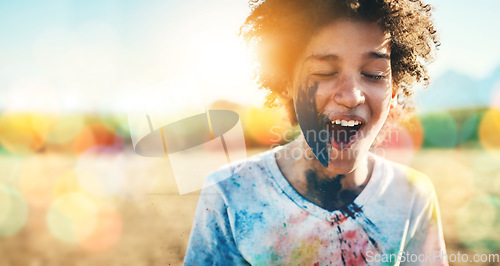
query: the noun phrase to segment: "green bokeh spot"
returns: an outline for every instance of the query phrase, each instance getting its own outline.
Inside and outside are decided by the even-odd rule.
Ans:
[[[424,147],[425,147],[455,148],[458,142],[458,131],[456,123],[454,119],[451,115],[446,112],[440,112],[438,113],[427,114],[420,117],[421,122],[424,130]]]
[[[497,197],[490,195],[481,195],[470,200],[461,208],[457,211],[457,232],[461,242],[468,248],[480,252],[488,252],[492,253],[500,251],[500,201]]]

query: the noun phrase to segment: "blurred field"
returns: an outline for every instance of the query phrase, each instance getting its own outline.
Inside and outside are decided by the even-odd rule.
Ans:
[[[124,182],[134,184],[128,189],[122,184],[122,193],[117,193],[113,196],[97,196],[82,191],[97,207],[115,215],[107,216],[107,225],[96,227],[97,232],[91,233],[90,240],[74,241],[48,227],[50,209],[55,199],[76,188],[67,181],[61,186],[61,174],[79,164],[80,158],[76,156],[37,154],[24,157],[11,155],[0,155],[0,184],[16,188],[26,200],[28,215],[25,225],[12,235],[0,237],[0,265],[178,265],[182,262],[199,194],[195,193],[179,196],[166,159],[139,157],[129,152],[121,152],[121,167],[136,166]],[[424,149],[419,151],[411,161],[412,166],[428,175],[434,182],[439,198],[448,253],[500,253],[500,205],[495,201],[488,201],[489,197],[500,197],[500,158],[478,149]],[[88,167],[96,166],[103,156],[91,158]],[[248,156],[259,152],[264,149],[251,149]],[[31,186],[27,185],[25,179],[30,181]]]
[[[133,151],[127,118],[123,116],[76,114],[52,115],[4,113],[0,115],[0,265],[178,265],[182,262],[196,208],[199,192],[180,196],[169,162],[166,158],[149,158],[136,155]],[[440,203],[443,228],[449,254],[500,254],[500,110],[483,108],[446,111],[416,116],[399,124],[386,134],[387,138],[374,151],[386,157],[411,166],[429,176],[434,183]],[[285,143],[301,132],[287,123],[284,110],[241,107],[222,101],[213,104],[212,109],[233,110],[239,114],[244,132],[248,156],[264,151],[271,145]],[[216,156],[211,156],[209,147],[200,154],[190,154],[211,164],[217,165]],[[195,168],[190,159],[176,162],[186,168]]]
[[[434,184],[438,196],[445,239],[448,254],[468,253],[470,259],[475,254],[500,254],[500,205],[498,199],[500,195],[500,151],[486,151],[479,149],[422,149],[415,156],[411,166],[428,175]],[[450,265],[471,265],[467,263],[450,263]],[[476,265],[498,265],[498,263],[483,264],[479,263]]]
[[[120,154],[95,155],[86,166],[98,171],[99,160],[120,156],[119,166],[126,168],[125,179],[117,196],[99,195],[77,187],[69,181],[65,173],[78,166],[81,156],[37,154],[24,157],[9,155],[0,155],[0,183],[5,187],[15,188],[26,201],[28,213],[27,219],[22,228],[10,236],[0,235],[0,265],[181,265],[200,192],[191,193],[180,197],[167,160],[160,158],[144,158],[127,151]],[[50,209],[56,199],[68,193],[78,193],[87,196],[99,210],[103,209],[114,214],[107,219],[108,226],[96,227],[95,232],[85,239],[73,239],[50,229],[48,224]],[[84,228],[86,224],[79,224],[76,220],[80,217],[73,217],[73,226]],[[7,219],[15,220],[19,213],[15,214]],[[79,228],[73,228],[73,232],[79,233]],[[253,154],[263,150],[253,149]],[[111,169],[114,164],[107,164]],[[26,185],[27,179],[31,185]]]

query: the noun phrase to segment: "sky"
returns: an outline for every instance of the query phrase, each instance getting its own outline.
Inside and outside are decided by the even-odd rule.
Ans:
[[[454,70],[463,74],[476,78],[483,78],[487,76],[496,68],[500,66],[500,35],[498,32],[498,26],[500,26],[500,16],[497,14],[500,9],[500,1],[492,0],[478,0],[474,1],[454,0],[433,0],[427,2],[433,5],[435,9],[434,14],[442,45],[438,54],[437,62],[431,67],[435,75],[439,75],[448,70]]]
[[[242,104],[262,106],[265,92],[258,89],[252,78],[250,56],[238,39],[237,32],[250,10],[246,1],[223,0],[117,1],[48,0],[44,1],[0,1],[0,111],[34,111],[57,112],[83,111],[92,112],[124,112],[148,108],[168,108],[175,110],[185,105],[201,104],[203,109],[216,99],[224,99]],[[435,8],[434,16],[441,38],[442,45],[436,63],[431,67],[432,75],[437,76],[451,70],[479,79],[486,77],[500,64],[500,35],[496,30],[500,18],[495,12],[500,9],[500,1],[490,0],[465,1],[461,0],[431,0]]]

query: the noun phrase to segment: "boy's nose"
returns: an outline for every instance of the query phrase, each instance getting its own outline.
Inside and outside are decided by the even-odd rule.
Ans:
[[[338,86],[335,90],[333,97],[334,101],[338,104],[346,107],[350,109],[354,108],[361,104],[365,102],[365,97],[361,90],[360,86],[354,77],[343,77],[337,85]]]

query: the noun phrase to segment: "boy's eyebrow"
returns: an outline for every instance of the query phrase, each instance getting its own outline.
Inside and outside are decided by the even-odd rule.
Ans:
[[[336,61],[340,60],[338,55],[333,54],[313,54],[309,56],[304,60],[304,62],[315,59],[313,60],[328,61]]]
[[[390,60],[390,55],[386,53],[373,51],[374,52],[369,52],[367,55],[367,57],[375,59],[383,59]]]

